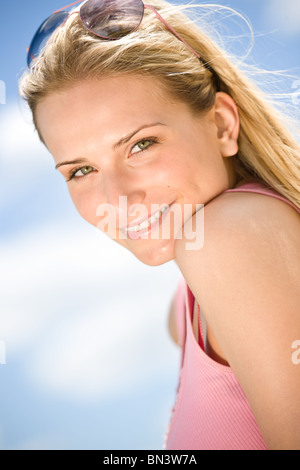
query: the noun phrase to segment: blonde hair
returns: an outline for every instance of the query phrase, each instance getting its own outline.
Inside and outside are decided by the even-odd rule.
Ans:
[[[20,82],[20,94],[30,105],[35,125],[38,131],[35,112],[37,105],[42,98],[77,81],[108,76],[129,74],[156,77],[172,95],[186,103],[196,112],[205,112],[213,107],[216,91],[214,76],[181,41],[168,31],[162,23],[155,18],[152,11],[145,9],[145,16],[139,29],[118,40],[110,41],[100,39],[85,29],[77,15],[71,15],[67,22],[53,34],[46,47],[34,64],[34,69],[25,73]],[[233,99],[238,107],[240,119],[239,150],[235,158],[235,171],[241,178],[249,180],[261,180],[268,186],[274,189],[300,208],[300,146],[286,123],[286,118],[267,100],[267,96],[236,66],[225,51],[209,38],[207,34],[180,11],[186,7],[173,6],[163,0],[151,0],[151,4],[162,16],[218,74],[221,84],[221,91],[228,93]]]

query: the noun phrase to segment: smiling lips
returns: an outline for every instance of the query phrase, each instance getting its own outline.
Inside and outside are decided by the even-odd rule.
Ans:
[[[123,229],[125,233],[129,235],[129,238],[132,234],[132,236],[137,235],[142,232],[146,232],[149,228],[153,226],[154,223],[159,221],[164,213],[171,207],[169,205],[165,205],[146,220],[142,222],[139,224],[133,226],[129,226]]]

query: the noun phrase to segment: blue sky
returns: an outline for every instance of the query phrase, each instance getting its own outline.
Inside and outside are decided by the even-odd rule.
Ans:
[[[84,222],[77,214],[71,203],[63,179],[54,171],[51,157],[39,142],[31,126],[31,119],[17,94],[17,81],[26,65],[26,48],[39,24],[53,11],[63,6],[62,1],[17,0],[13,2],[1,0],[1,42],[0,78],[6,85],[6,104],[0,104],[0,158],[2,173],[0,193],[0,340],[5,346],[5,364],[0,365],[0,449],[161,449],[175,395],[180,354],[167,334],[167,309],[179,275],[173,263],[157,268],[150,268],[141,264],[128,253]],[[285,70],[300,77],[300,5],[298,0],[229,0],[215,3],[233,8],[244,14],[253,27],[255,41],[251,54],[247,59],[251,64],[271,70]],[[222,36],[226,35],[230,49],[241,57],[245,56],[251,42],[246,22],[231,14],[223,24],[218,14],[216,26]],[[292,93],[293,79],[288,79],[281,91]]]

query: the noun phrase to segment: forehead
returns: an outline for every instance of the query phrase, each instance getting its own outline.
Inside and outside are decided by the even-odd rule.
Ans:
[[[98,79],[90,79],[76,82],[57,91],[51,93],[41,100],[36,109],[37,120],[45,120],[47,115],[52,119],[58,114],[65,117],[71,116],[71,112],[81,111],[86,108],[96,109],[97,116],[102,110],[108,114],[108,111],[114,112],[127,111],[134,109],[135,111],[153,108],[158,106],[163,108],[167,105],[172,106],[176,101],[164,88],[158,79],[149,77],[123,76],[118,77]]]
[[[172,97],[157,79],[150,77],[121,76],[112,78],[91,79],[75,83],[71,86],[50,94],[41,100],[36,109],[36,121],[40,132],[48,148],[53,155],[63,150],[66,146],[70,147],[70,142],[77,141],[80,137],[86,141],[91,140],[95,141],[95,137],[101,139],[101,145],[116,140],[144,123],[164,120],[171,123],[181,111],[186,106]]]

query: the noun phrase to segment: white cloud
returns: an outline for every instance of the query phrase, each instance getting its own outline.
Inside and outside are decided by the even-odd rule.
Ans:
[[[263,13],[266,17],[270,26],[279,30],[287,34],[300,34],[300,4],[299,0],[269,0],[266,4]]]
[[[14,103],[1,108],[2,112],[0,116],[0,149],[1,161],[10,169],[16,168],[17,163],[19,170],[31,172],[32,170],[39,171],[43,166],[43,157],[49,154],[46,149],[39,140],[37,134],[34,129],[32,122],[31,114],[24,104],[18,103]]]
[[[176,352],[168,338],[167,329],[167,311],[178,277],[177,268],[171,264],[155,268],[142,265],[132,255],[100,233],[80,222],[73,227],[63,228],[52,223],[4,244],[0,247],[2,294],[0,300],[0,330],[7,349],[7,367],[12,356],[26,354],[25,364],[28,375],[35,384],[45,390],[77,400],[97,400],[101,396],[107,396],[132,386],[135,381],[148,380],[150,376],[177,369]]]
[[[60,176],[54,170],[54,164],[53,159],[49,153],[39,140],[35,132],[31,122],[31,118],[27,110],[22,108],[17,104],[7,105],[1,108],[0,123],[0,154],[1,174],[0,197],[0,211],[7,209],[8,206],[16,203],[21,205],[25,195],[32,193],[34,188],[41,184],[47,187],[47,182],[52,187],[58,183]]]

